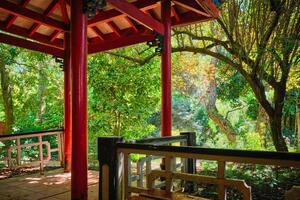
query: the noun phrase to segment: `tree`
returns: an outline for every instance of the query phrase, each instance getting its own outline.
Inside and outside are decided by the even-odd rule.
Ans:
[[[89,119],[90,120],[89,127],[93,135],[109,135],[122,136],[133,139],[141,137],[147,134],[154,129],[147,121],[151,114],[158,110],[160,92],[160,72],[159,74],[160,69],[156,59],[142,66],[129,62],[125,59],[121,58],[113,58],[107,54],[97,54],[89,58],[89,108],[90,112]],[[136,50],[129,48],[121,50],[117,52],[130,52]],[[147,52],[142,53],[147,55]]]
[[[209,55],[216,58],[237,70],[244,78],[251,88],[261,106],[264,108],[268,116],[271,130],[273,143],[277,151],[289,151],[282,133],[282,127],[281,122],[283,113],[284,101],[286,94],[286,86],[291,68],[297,67],[300,59],[299,53],[300,15],[300,2],[295,0],[272,0],[268,1],[258,0],[235,0],[224,3],[222,7],[222,14],[220,18],[216,19],[216,26],[222,30],[224,36],[221,40],[215,37],[214,33],[206,34],[201,25],[192,26],[175,30],[175,35],[183,35],[188,38],[186,41],[193,41],[193,45],[180,41],[174,49],[174,52],[185,51]],[[211,49],[216,46],[222,47],[222,53],[212,51]],[[266,90],[270,90],[274,93],[272,98],[268,98],[266,94]]]
[[[13,96],[12,98],[13,85],[11,80],[9,71],[8,66],[13,63],[15,58],[19,53],[17,49],[17,48],[6,45],[1,44],[0,46],[0,50],[2,53],[0,57],[0,71],[1,89],[3,104],[5,116],[5,132],[10,133],[13,131],[14,116],[13,109],[14,105],[13,104]]]

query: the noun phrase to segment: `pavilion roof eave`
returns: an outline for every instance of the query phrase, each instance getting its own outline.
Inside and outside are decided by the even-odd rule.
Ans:
[[[35,11],[30,3],[35,0],[22,0],[21,3],[13,3],[8,0],[1,0],[0,11],[0,30],[1,37],[0,42],[16,46],[53,55],[57,57],[64,57],[64,33],[69,31],[70,5],[68,0],[40,0],[39,5],[46,4],[49,6],[43,11]],[[88,21],[88,53],[91,54],[128,46],[153,40],[155,32],[163,34],[163,27],[161,23],[160,8],[160,0],[137,0],[130,3],[125,0],[107,0],[109,6]],[[215,18],[219,15],[219,10],[213,2],[213,0],[174,0],[172,4],[172,26],[175,27],[211,20]],[[3,16],[7,16],[7,20],[3,20]]]

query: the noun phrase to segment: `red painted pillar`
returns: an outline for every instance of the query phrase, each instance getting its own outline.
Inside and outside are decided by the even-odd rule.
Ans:
[[[72,174],[71,179],[71,196],[72,200],[87,200],[87,19],[83,12],[83,0],[71,0],[71,42],[72,86],[72,165],[71,170]]]
[[[171,135],[172,127],[172,95],[171,72],[171,0],[162,0],[162,5],[161,3],[162,10],[162,22],[164,25],[164,51],[161,58],[161,75],[162,83],[161,81],[162,87],[162,105],[161,118],[162,128],[161,126],[162,132],[162,136],[169,136]]]
[[[65,45],[64,43],[65,48],[64,69],[64,168],[65,172],[70,172],[71,170],[71,144],[72,137],[71,133],[72,133],[71,128],[72,124],[71,117],[71,73],[70,42],[70,35],[69,33],[65,33],[64,37]]]

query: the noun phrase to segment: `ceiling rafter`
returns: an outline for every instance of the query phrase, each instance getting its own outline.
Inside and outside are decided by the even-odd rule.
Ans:
[[[175,4],[180,6],[184,8],[192,11],[198,14],[203,15],[209,17],[211,17],[211,15],[206,12],[198,3],[194,1],[178,0],[173,0],[173,1]]]
[[[27,49],[40,52],[47,53],[54,56],[62,58],[64,57],[64,51],[60,49],[52,47],[42,44],[26,40],[26,39],[19,38],[12,36],[0,33],[0,43],[5,43],[11,45],[16,46]]]
[[[179,14],[174,6],[172,6],[171,9],[171,11],[173,15],[177,22],[181,21],[180,20],[180,18]]]
[[[124,18],[134,31],[137,32],[139,31],[138,28],[130,18],[126,16],[125,18]]]
[[[9,33],[34,40],[44,44],[50,46],[61,49],[63,49],[63,41],[61,40],[57,40],[54,42],[53,43],[49,41],[49,37],[45,35],[38,33],[34,34],[33,36],[29,36],[28,31],[28,29],[22,28],[18,26],[14,25],[11,26],[10,29],[7,30],[5,27],[5,25],[0,23],[0,30],[4,31],[5,32]]]
[[[131,34],[122,34],[122,37],[116,38],[114,37],[111,39],[106,40],[99,43],[93,43],[89,45],[88,49],[88,53],[91,54],[95,53],[100,52],[106,51],[119,48],[121,47],[128,46],[144,42],[151,41],[155,39],[155,36],[151,33],[137,32],[139,33],[132,32],[132,28],[131,30]]]
[[[49,17],[55,10],[58,7],[59,3],[58,5],[58,0],[53,0],[44,12],[43,15],[45,17]],[[41,25],[42,24],[36,23],[34,23],[30,29],[29,34],[31,36],[36,32]]]
[[[1,0],[0,6],[0,10],[2,10],[11,14],[21,17],[25,18],[33,22],[42,24],[53,28],[62,31],[66,31],[69,29],[68,28],[65,24],[61,22],[48,17],[43,16],[43,15],[33,11],[10,2],[5,0]]]
[[[60,7],[62,15],[62,18],[65,24],[69,24],[70,22],[70,21],[67,10],[66,3],[64,0],[59,0]]]
[[[114,33],[119,37],[121,37],[121,35],[119,27],[112,21],[110,22],[108,22],[107,25],[109,26],[113,33]]]
[[[10,15],[6,23],[6,29],[9,29],[13,24],[17,18],[17,16],[15,15]],[[32,0],[22,0],[20,4],[18,4],[22,7],[24,7]]]
[[[99,13],[92,19],[88,21],[88,25],[91,26],[93,26],[97,24],[106,23],[120,17],[126,17],[127,15],[117,10],[113,9],[112,10],[104,11],[99,11]],[[141,1],[142,0],[134,2],[131,4],[134,5],[134,6],[142,11],[148,10],[151,9],[158,7],[158,4],[159,0],[153,0]]]
[[[111,4],[113,6],[118,10],[124,13],[134,20],[142,24],[146,27],[159,33],[162,35],[164,35],[164,27],[162,23],[156,20],[150,16],[146,14],[138,8],[132,4],[128,2],[126,1],[128,0],[107,0],[107,2]]]
[[[98,37],[102,40],[104,40],[105,36],[104,35],[98,27],[95,26],[91,27],[91,28]]]

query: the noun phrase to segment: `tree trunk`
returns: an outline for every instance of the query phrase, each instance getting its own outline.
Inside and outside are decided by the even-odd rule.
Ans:
[[[261,105],[259,105],[258,112],[258,114],[256,124],[256,132],[259,133],[260,136],[263,141],[262,143],[262,147],[266,149],[267,147],[267,131],[268,117],[265,111]]]
[[[296,142],[297,144],[297,152],[300,152],[300,107],[299,109],[300,104],[300,100],[298,100],[299,101],[297,106],[296,104],[296,122],[297,126],[296,124],[297,128],[297,138],[296,136],[297,140]]]
[[[1,83],[2,95],[5,113],[6,132],[11,133],[12,131],[14,118],[13,111],[13,107],[12,90],[12,86],[10,82],[9,74],[4,63],[0,59],[0,69]]]
[[[215,106],[214,107],[210,107],[207,111],[209,118],[220,128],[222,133],[224,133],[231,144],[235,144],[236,142],[236,133],[234,129],[228,120],[227,120],[220,114]]]
[[[45,79],[46,79],[45,75],[41,69],[39,69],[39,83],[38,87],[39,95],[39,109],[37,114],[37,118],[38,118],[40,123],[42,124],[44,120],[44,118],[43,116],[45,112],[46,108],[46,95],[45,97],[46,88]]]
[[[272,137],[273,143],[275,147],[276,151],[278,151],[287,152],[288,150],[286,142],[282,134],[282,128],[281,121],[281,117],[276,115],[274,116],[269,116],[270,121],[270,125]]]

